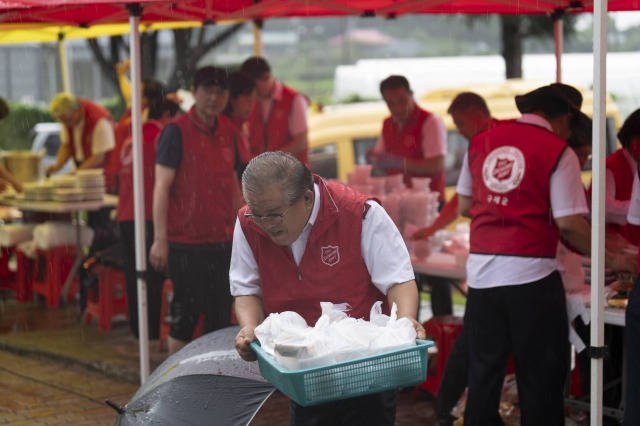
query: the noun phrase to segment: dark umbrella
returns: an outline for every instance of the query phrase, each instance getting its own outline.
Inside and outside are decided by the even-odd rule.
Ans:
[[[121,413],[115,425],[248,425],[257,411],[275,388],[261,376],[257,362],[246,362],[241,359],[234,347],[234,339],[240,328],[235,326],[219,330],[200,337],[166,360],[155,370],[144,384],[124,407],[114,407]]]

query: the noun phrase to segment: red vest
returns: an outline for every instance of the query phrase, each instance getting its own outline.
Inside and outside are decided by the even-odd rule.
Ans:
[[[113,121],[109,111],[95,103],[85,99],[78,99],[83,109],[84,121],[81,144],[85,160],[92,155],[91,147],[92,143],[92,135],[97,121],[103,118],[108,118],[112,123]],[[66,128],[69,139],[69,148],[71,157],[77,166],[81,164],[76,157],[75,137],[73,129],[67,126]]]
[[[614,176],[616,188],[615,200],[627,201],[630,200],[631,196],[635,170],[630,169],[628,161],[624,154],[624,149],[622,148],[607,157],[606,162],[606,168],[612,172]],[[618,232],[632,244],[637,246],[640,242],[640,226],[628,223],[624,225],[609,224],[609,226]]]
[[[156,142],[163,126],[159,121],[153,120],[149,120],[142,126],[143,138],[142,144],[143,166],[144,201],[145,205],[145,220],[153,221],[152,203],[153,205],[153,193],[155,178]],[[133,158],[131,138],[129,138],[122,144],[121,157],[121,166],[119,174],[119,188],[117,214],[117,222],[134,221],[134,196],[133,173]]]
[[[168,226],[168,240],[173,243],[188,244],[217,244],[231,241],[237,211],[234,209],[233,202],[235,191],[234,179],[236,159],[236,147],[238,136],[233,124],[225,117],[220,114],[217,118],[217,126],[213,131],[201,122],[193,106],[189,113],[181,115],[173,121],[181,129],[182,139],[182,157],[169,193]]]
[[[400,129],[390,116],[384,120],[382,132],[386,151],[397,156],[404,158],[422,159],[424,156],[422,148],[422,132],[423,124],[431,114],[415,105],[413,113],[406,124]],[[432,178],[430,186],[431,190],[439,192],[439,201],[444,201],[445,179],[445,174],[444,170],[435,174],[426,174],[422,175],[413,173],[405,173],[403,169],[388,169],[386,173],[390,175],[400,173],[404,173],[404,182],[407,187],[411,187],[411,177],[428,177]]]
[[[298,268],[288,246],[276,246],[267,234],[243,215],[247,210],[246,206],[241,209],[238,218],[258,265],[264,306],[267,315],[275,312],[294,311],[300,314],[310,326],[314,325],[321,313],[320,302],[349,303],[352,309],[348,313],[351,317],[369,319],[370,309],[377,300],[387,301],[385,297],[371,282],[371,278],[362,257],[361,239],[364,205],[368,197],[343,185],[313,176],[320,189],[320,211],[311,232]],[[386,302],[383,306],[389,312]]]
[[[533,125],[518,123],[512,123],[499,126],[478,135],[471,142],[468,154],[470,171],[473,178],[471,213],[470,249],[471,253],[554,258],[556,254],[559,232],[552,215],[550,197],[550,178],[567,144],[547,129]]]
[[[117,179],[120,170],[121,162],[121,152],[124,144],[132,136],[131,128],[132,122],[131,111],[128,107],[118,121],[115,127],[115,144],[114,149],[107,154],[104,162],[105,180],[107,188],[107,192],[112,193],[119,192],[119,183]]]
[[[297,93],[295,90],[283,85],[282,95],[282,99],[278,100],[273,100],[271,109],[266,124],[262,119],[261,108],[258,101],[255,105],[248,120],[249,124],[249,132],[252,158],[264,152],[281,150],[284,145],[292,139],[289,129],[289,120],[292,110],[293,101]],[[306,150],[296,155],[297,158],[308,165],[308,152]]]

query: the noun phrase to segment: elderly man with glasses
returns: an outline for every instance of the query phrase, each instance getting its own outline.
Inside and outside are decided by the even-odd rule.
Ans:
[[[398,317],[407,317],[413,322],[419,338],[425,338],[424,328],[415,320],[419,299],[409,255],[399,232],[383,208],[374,200],[341,184],[324,180],[312,174],[304,164],[291,155],[283,152],[266,152],[253,159],[242,176],[242,189],[247,205],[240,210],[234,232],[230,274],[231,292],[235,299],[236,315],[241,327],[236,339],[236,347],[242,358],[248,361],[257,359],[248,344],[255,339],[254,330],[270,313],[294,310],[313,326],[321,314],[320,302],[347,303],[350,307],[348,313],[351,317],[369,319],[370,308],[377,301],[385,301],[386,314],[394,301],[398,305]],[[394,425],[397,392],[389,391],[305,408],[290,401],[291,425]]]

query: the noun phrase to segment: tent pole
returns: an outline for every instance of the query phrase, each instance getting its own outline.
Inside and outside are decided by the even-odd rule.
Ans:
[[[68,65],[64,35],[63,33],[58,33],[58,43],[59,55],[62,86],[63,92],[71,93]]]
[[[254,48],[254,54],[259,57],[263,56],[262,35],[263,22],[260,18],[253,21]]]
[[[556,82],[562,82],[562,65],[563,43],[563,19],[564,11],[560,10],[556,10],[553,14],[554,37],[555,45],[554,47],[556,60]]]
[[[139,4],[128,5],[130,16],[130,57],[132,89],[131,101],[132,133],[133,171],[134,189],[134,218],[138,305],[139,335],[140,370],[141,385],[145,382],[149,375],[148,331],[147,306],[147,291],[145,275],[146,271],[146,249],[144,193],[142,146],[141,95],[141,78],[139,25],[142,9]]]
[[[593,119],[592,200],[591,263],[592,267],[591,302],[590,352],[591,362],[591,388],[590,425],[595,426],[602,425],[602,414],[603,357],[607,349],[604,345],[604,326],[603,322],[604,300],[604,275],[605,185],[606,129],[605,125],[606,103],[606,63],[607,5],[606,0],[596,0],[594,4],[594,30],[593,35],[594,57],[593,80],[594,84],[593,93]]]

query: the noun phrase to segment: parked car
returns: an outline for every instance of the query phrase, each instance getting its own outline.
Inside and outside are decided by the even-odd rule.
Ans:
[[[44,154],[42,166],[42,170],[46,171],[47,167],[56,163],[57,153],[60,146],[60,136],[61,124],[56,122],[46,122],[36,124],[33,129],[34,135],[31,151],[36,152],[40,152],[44,150]],[[66,164],[58,171],[54,175],[71,173],[75,168],[75,167],[72,161],[68,160]]]

